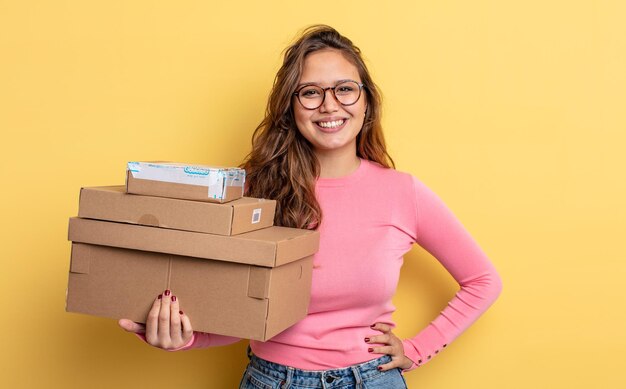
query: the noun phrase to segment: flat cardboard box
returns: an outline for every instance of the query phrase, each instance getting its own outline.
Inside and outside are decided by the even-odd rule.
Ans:
[[[270,227],[233,236],[225,236],[195,232],[176,230],[106,221],[70,217],[68,237],[69,241],[170,254],[272,267],[283,265],[314,254],[319,248],[319,232],[315,231],[275,226]]]
[[[179,299],[181,307],[190,318],[194,330],[231,336],[266,341],[306,316],[310,295],[312,264],[312,256],[307,256],[274,268],[166,254],[79,243],[73,243],[67,295],[66,311],[115,318],[127,318],[137,322],[144,322],[155,297],[166,289],[170,289]]]
[[[126,180],[126,189],[128,193],[153,196],[202,201],[222,203],[237,199],[243,196],[245,180],[245,170],[238,168],[217,167],[202,165],[193,165],[165,162],[129,162],[127,167]]]
[[[145,225],[222,235],[234,235],[269,227],[273,225],[276,204],[275,200],[258,199],[246,197],[222,204],[139,195],[127,194],[124,186],[109,186],[81,188],[78,217]]]

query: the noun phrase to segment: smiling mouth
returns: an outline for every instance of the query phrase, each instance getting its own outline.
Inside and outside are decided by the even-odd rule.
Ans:
[[[323,128],[331,129],[340,127],[344,124],[346,120],[344,119],[339,119],[341,120],[326,121],[322,121],[316,122],[316,124]]]

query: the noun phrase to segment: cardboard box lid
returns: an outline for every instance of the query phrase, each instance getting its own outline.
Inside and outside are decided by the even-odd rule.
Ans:
[[[315,231],[275,226],[234,236],[225,236],[195,232],[165,229],[161,228],[79,218],[70,218],[68,237],[70,241],[172,254],[250,264],[268,267],[275,267],[314,254],[319,249],[319,232]]]
[[[225,203],[215,203],[150,196],[127,194],[124,186],[83,187],[80,192],[79,211],[78,217],[121,222],[224,235],[232,235],[263,228],[273,225],[276,202],[275,200],[260,199],[245,197]]]

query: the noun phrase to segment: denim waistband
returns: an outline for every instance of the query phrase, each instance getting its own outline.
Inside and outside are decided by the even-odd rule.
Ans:
[[[250,365],[264,374],[286,383],[285,387],[291,384],[314,388],[324,388],[337,385],[357,385],[364,381],[372,379],[379,375],[384,374],[377,369],[379,365],[387,363],[391,361],[390,355],[384,355],[376,359],[366,362],[343,368],[316,371],[314,370],[303,370],[264,360],[249,352],[250,360]]]

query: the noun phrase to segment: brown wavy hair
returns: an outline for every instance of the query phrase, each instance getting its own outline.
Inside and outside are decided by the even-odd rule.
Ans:
[[[293,112],[294,93],[301,77],[305,59],[310,53],[324,49],[337,49],[357,68],[364,87],[364,95],[367,100],[367,108],[363,126],[357,137],[357,156],[377,163],[387,168],[395,167],[393,160],[387,152],[381,126],[381,95],[378,88],[371,78],[368,70],[362,58],[360,49],[330,26],[324,25],[314,25],[305,29],[296,41],[285,49],[283,63],[276,76],[268,101],[264,118],[253,133],[252,142],[252,149],[241,165],[246,171],[246,196],[273,199],[277,200],[275,225],[299,228],[314,229],[321,223],[322,215],[321,209],[315,195],[315,181],[319,177],[320,167],[312,146],[300,133],[296,125]]]

